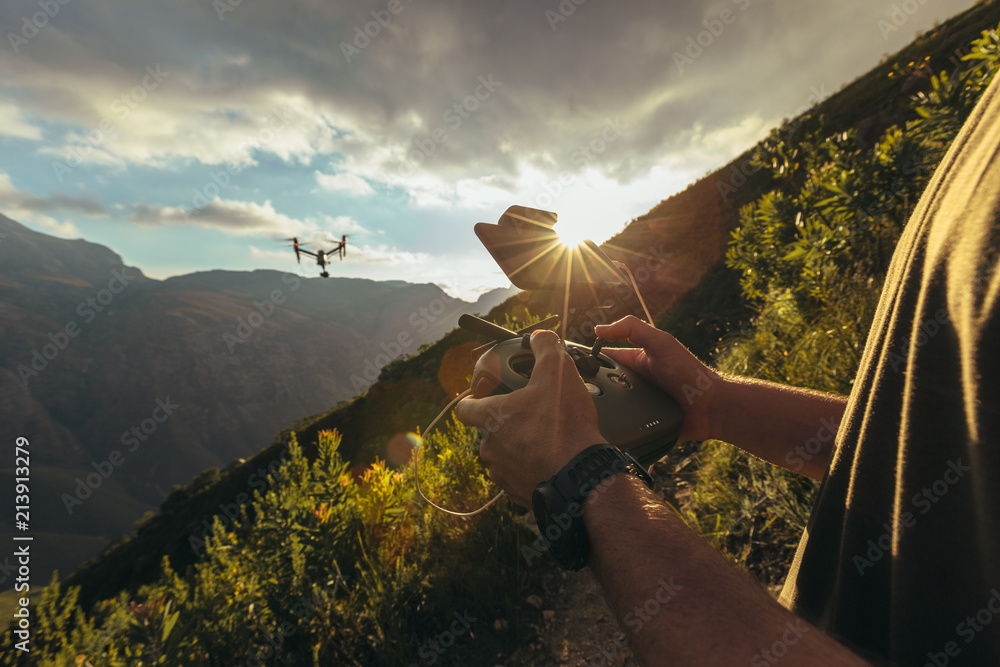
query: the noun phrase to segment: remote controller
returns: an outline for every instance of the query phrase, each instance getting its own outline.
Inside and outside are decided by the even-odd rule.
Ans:
[[[574,362],[597,409],[600,431],[610,444],[633,456],[644,466],[648,466],[660,458],[675,445],[683,422],[683,413],[673,398],[638,374],[600,353],[594,354],[590,347],[567,341],[565,348]],[[534,357],[529,345],[529,338],[470,315],[463,315],[458,322],[460,326],[498,342],[482,355],[475,365],[472,383],[473,395],[478,398],[512,392],[527,385],[534,365]]]

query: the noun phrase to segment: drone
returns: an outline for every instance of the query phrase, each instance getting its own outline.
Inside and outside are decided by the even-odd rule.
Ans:
[[[336,252],[342,261],[346,253],[347,236],[343,235],[341,240],[335,247],[328,251],[320,250],[314,252],[304,249],[296,237],[288,239],[292,241],[297,261],[301,264],[301,254],[306,254],[316,259],[316,263],[322,269],[320,276],[328,278],[329,274],[326,270],[326,265],[329,258]]]

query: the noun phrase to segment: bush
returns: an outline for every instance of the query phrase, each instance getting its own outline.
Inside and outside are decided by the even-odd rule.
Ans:
[[[317,460],[310,462],[291,435],[288,460],[278,469],[266,493],[255,492],[251,510],[226,528],[217,519],[201,560],[182,574],[173,571],[164,556],[159,580],[133,593],[126,591],[85,611],[77,603],[77,589],[62,590],[56,578],[43,592],[35,612],[30,655],[15,650],[10,632],[2,645],[4,664],[29,664],[38,665],[258,665],[397,665],[418,662],[418,650],[430,650],[421,643],[448,628],[454,612],[476,619],[475,635],[494,633],[493,619],[516,619],[515,609],[532,580],[519,566],[518,552],[527,534],[504,502],[472,520],[455,519],[431,509],[415,497],[412,468],[394,471],[379,461],[355,480],[339,455],[340,435],[327,431],[320,434]],[[491,495],[490,486],[470,445],[472,432],[453,422],[428,441],[421,459],[421,483],[427,493],[448,503],[482,504]],[[434,653],[436,661],[447,664],[461,653],[451,656]],[[509,636],[525,630],[515,622],[509,623]]]
[[[933,172],[1000,64],[1000,38],[994,29],[973,42],[962,69],[932,77],[931,90],[912,99],[917,118],[903,127],[891,126],[871,149],[863,149],[853,130],[821,137],[822,120],[806,117],[771,133],[755,153],[757,166],[770,172],[773,189],[740,211],[740,225],[732,234],[725,264],[739,273],[742,294],[756,311],[750,324],[724,341],[716,362],[726,372],[842,394],[849,394],[896,240]],[[811,480],[757,459],[725,443],[712,441],[701,444],[697,479],[684,510],[688,520],[729,557],[774,587],[781,583],[806,524],[816,487]]]

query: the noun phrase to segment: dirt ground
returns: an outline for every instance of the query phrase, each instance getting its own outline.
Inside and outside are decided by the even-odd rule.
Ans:
[[[537,638],[506,657],[497,656],[496,667],[637,667],[638,663],[627,641],[627,632],[620,627],[604,599],[600,586],[587,568],[579,572],[567,572],[553,568],[544,581],[544,592],[527,602],[542,613],[537,625]],[[683,503],[690,493],[690,483],[685,474],[694,457],[690,447],[678,446],[651,470],[656,483],[656,490],[665,500],[676,506]],[[533,520],[528,515],[525,522],[531,525]]]
[[[525,665],[544,667],[635,667],[637,663],[627,642],[626,633],[621,629],[605,601],[599,585],[587,569],[579,572],[554,571],[545,582],[546,594],[541,600],[543,617],[538,639],[530,645],[523,647],[506,661],[506,666]]]

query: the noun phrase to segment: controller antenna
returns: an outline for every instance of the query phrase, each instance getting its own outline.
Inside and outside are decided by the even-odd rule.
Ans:
[[[591,350],[591,355],[596,358],[607,342],[606,340],[600,337],[597,337],[593,346]]]

